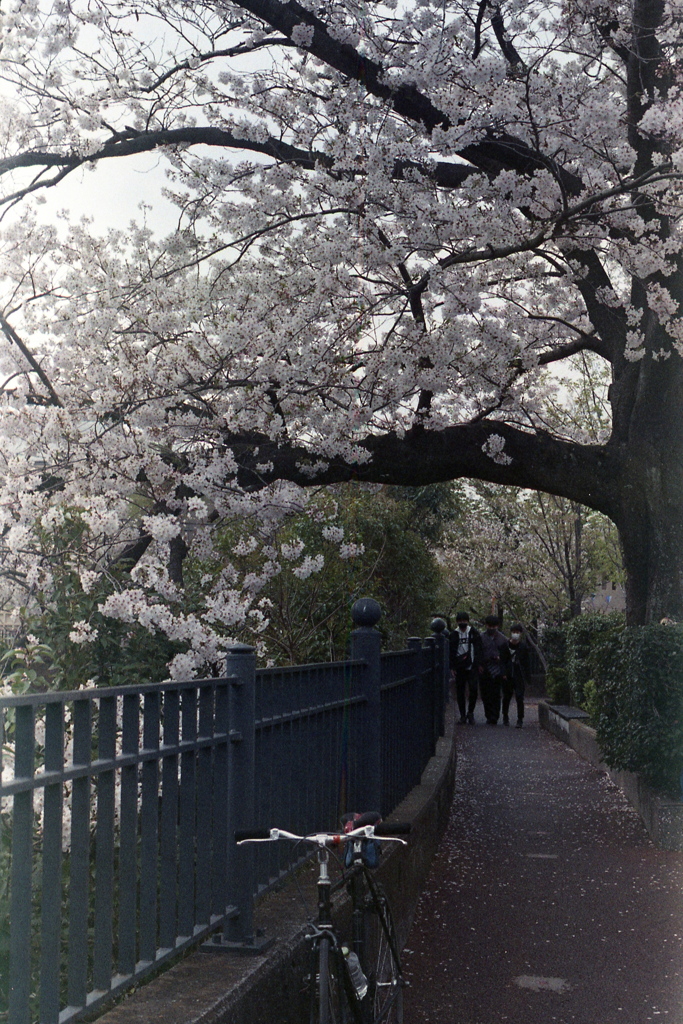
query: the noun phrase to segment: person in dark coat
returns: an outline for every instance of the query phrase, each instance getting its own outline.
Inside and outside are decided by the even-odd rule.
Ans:
[[[481,693],[487,724],[496,725],[500,716],[502,688],[507,682],[508,675],[509,649],[508,640],[499,629],[500,620],[494,615],[488,615],[485,620],[486,629],[482,636],[483,670],[480,677]]]
[[[469,614],[465,611],[459,611],[456,616],[457,629],[449,635],[449,656],[450,667],[454,677],[456,697],[460,714],[459,724],[475,724],[474,714],[478,693],[478,676],[482,661],[481,634],[469,622]]]
[[[512,626],[508,643],[509,653],[508,675],[506,680],[503,684],[502,699],[503,721],[505,725],[509,724],[509,708],[513,694],[516,700],[517,708],[517,728],[522,728],[524,716],[524,697],[526,685],[530,676],[530,651],[523,635],[524,631],[522,625],[518,623]]]

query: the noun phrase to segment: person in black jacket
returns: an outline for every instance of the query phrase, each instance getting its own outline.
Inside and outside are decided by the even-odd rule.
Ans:
[[[460,714],[459,724],[475,724],[474,714],[478,693],[478,675],[482,661],[481,634],[469,624],[469,614],[465,611],[459,611],[456,616],[457,629],[450,634],[449,643],[450,667],[454,676],[456,697]]]
[[[500,716],[502,687],[506,685],[508,678],[509,642],[499,628],[500,620],[496,615],[490,614],[485,619],[486,629],[482,636],[483,666],[480,681],[481,695],[487,724],[496,725]]]
[[[507,678],[503,683],[503,697],[502,701],[503,719],[505,725],[509,724],[508,712],[513,693],[515,697],[517,706],[517,728],[522,728],[524,716],[524,698],[525,690],[530,674],[530,654],[528,646],[523,637],[523,626],[518,623],[512,626],[508,643],[509,653],[508,671]]]

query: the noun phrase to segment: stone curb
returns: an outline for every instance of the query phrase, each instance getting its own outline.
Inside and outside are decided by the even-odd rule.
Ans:
[[[277,940],[266,955],[244,956],[196,950],[156,978],[127,995],[119,1004],[97,1019],[99,1024],[278,1024],[300,1024],[308,1015],[306,975],[310,970],[307,920],[315,915],[317,866],[309,862],[293,878],[289,877],[278,891],[270,893],[257,903],[255,918],[257,927]],[[390,899],[401,946],[406,941],[420,893],[449,816],[454,791],[456,755],[453,704],[448,704],[445,736],[438,741],[436,753],[427,766],[418,784],[387,820],[411,822],[413,828],[406,847],[395,847],[385,854],[376,873]],[[349,899],[342,890],[335,899],[335,916],[342,925],[350,910]],[[302,896],[306,899],[308,914],[302,906]]]
[[[647,830],[654,842],[662,849],[679,852],[683,851],[683,802],[669,799],[655,792],[634,773],[609,769],[602,759],[595,729],[580,719],[589,717],[583,713],[577,718],[576,710],[550,705],[544,701],[539,701],[538,710],[539,722],[542,727],[574,749],[581,757],[606,773],[621,790],[640,815]]]

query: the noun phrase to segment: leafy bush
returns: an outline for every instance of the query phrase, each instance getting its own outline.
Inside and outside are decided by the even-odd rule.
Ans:
[[[566,669],[558,666],[549,666],[546,676],[546,693],[551,704],[562,705],[566,705],[570,704],[571,698],[571,692],[568,681]]]
[[[626,629],[617,634],[595,636],[591,658],[595,668],[595,693],[591,700],[591,712],[604,759],[611,769],[632,771],[639,774],[645,782],[673,797],[680,797],[680,780],[683,769],[683,627],[651,625]]]
[[[622,612],[609,614],[591,613],[577,616],[566,626],[566,664],[568,684],[571,692],[571,702],[582,707],[585,699],[584,690],[589,679],[595,676],[593,656],[593,651],[598,647],[610,647],[625,627],[625,618]]]
[[[566,626],[550,625],[544,625],[540,639],[540,646],[548,665],[548,669],[555,668],[565,668],[566,664]]]
[[[589,715],[592,723],[596,718],[599,710],[598,699],[598,689],[595,680],[591,678],[586,683],[584,689],[584,697],[583,708]]]

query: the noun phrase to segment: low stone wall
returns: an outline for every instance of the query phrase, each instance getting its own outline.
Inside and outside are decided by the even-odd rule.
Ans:
[[[683,802],[668,799],[655,792],[634,773],[609,769],[602,758],[595,730],[584,721],[588,716],[577,709],[551,705],[541,700],[538,707],[540,725],[570,746],[583,758],[607,773],[611,779],[624,793],[629,801],[639,813],[653,841],[662,849],[683,851]]]
[[[307,986],[304,979],[310,970],[310,946],[306,938],[308,920],[316,914],[316,892],[317,864],[309,862],[292,878],[258,902],[255,915],[257,928],[276,942],[265,955],[246,956],[197,950],[155,979],[127,996],[121,1003],[99,1018],[98,1024],[301,1024],[308,1021]],[[424,771],[421,782],[392,814],[390,821],[410,821],[413,827],[406,846],[387,847],[376,875],[389,895],[401,946],[406,942],[419,895],[449,816],[455,780],[455,755],[453,703],[448,704],[445,736],[439,740],[436,753]],[[335,896],[335,916],[341,927],[349,917],[351,903],[343,889]],[[302,896],[307,901],[308,913],[302,903]]]

